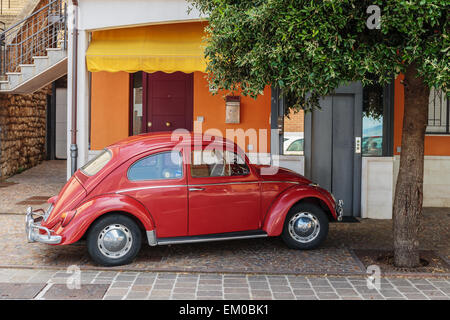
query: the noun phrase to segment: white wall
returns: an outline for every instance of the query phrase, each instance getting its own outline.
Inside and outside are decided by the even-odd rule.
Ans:
[[[144,25],[173,22],[183,22],[201,19],[198,11],[193,9],[188,13],[189,3],[185,0],[92,0],[79,0],[80,13],[79,28],[83,30],[93,30]]]
[[[363,157],[362,164],[362,175],[361,206],[363,218],[388,219],[392,219],[392,210],[396,181],[399,169],[400,159],[399,155],[394,157]],[[450,207],[450,156],[425,156],[424,169],[424,192],[423,207]]]
[[[390,219],[392,215],[393,198],[394,186],[393,175],[394,157],[362,157],[361,188],[361,218]]]
[[[450,207],[450,156],[425,156],[424,171],[424,196],[423,207]],[[397,178],[400,162],[400,157],[396,155],[394,166],[395,179],[394,184]]]

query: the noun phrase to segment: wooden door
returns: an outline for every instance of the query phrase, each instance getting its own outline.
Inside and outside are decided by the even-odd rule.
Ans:
[[[182,128],[192,131],[193,123],[193,73],[188,74],[180,72],[171,73],[155,72],[157,73],[145,74],[144,79],[144,86],[146,89],[144,94],[145,108],[146,113],[143,125],[147,132],[167,131],[171,131]]]

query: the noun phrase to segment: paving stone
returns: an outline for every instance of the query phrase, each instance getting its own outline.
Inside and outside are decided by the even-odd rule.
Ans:
[[[224,295],[224,299],[229,300],[250,300],[250,296],[249,294],[239,293],[225,293]]]
[[[106,293],[107,295],[120,296],[125,296],[129,291],[129,289],[121,288],[109,288]]]
[[[199,285],[220,285],[222,284],[222,280],[214,279],[204,279],[200,278],[200,280],[198,282]]]
[[[291,287],[296,289],[311,288],[311,285],[308,283],[291,283],[290,285]]]
[[[292,292],[291,288],[287,286],[270,286],[272,292],[281,292],[279,293],[286,292],[290,292],[288,293]]]
[[[299,300],[317,300],[319,299],[315,296],[309,295],[305,295],[307,296],[296,296],[296,299]]]
[[[150,293],[151,296],[170,296],[171,292],[171,290],[163,290],[153,289]]]
[[[327,300],[331,299],[335,300],[339,299],[339,296],[337,294],[333,293],[317,293],[317,297],[320,299]]]
[[[31,299],[35,297],[47,284],[35,284],[13,283],[0,283],[0,299]]]
[[[336,288],[336,293],[341,296],[345,296],[347,297],[352,296],[356,296],[360,295],[353,289],[341,288]]]
[[[404,295],[407,299],[412,300],[428,300],[428,299],[425,295],[418,293],[420,294],[416,293],[405,293]]]
[[[320,293],[325,292],[323,293],[333,292],[334,294],[335,290],[330,286],[313,286],[313,289],[317,292],[315,293]]]
[[[195,294],[196,290],[196,288],[192,288],[180,287],[179,288],[175,287],[173,290],[173,293],[176,294]]]
[[[197,296],[200,297],[217,296],[222,296],[222,291],[213,291],[207,290],[203,291],[201,290],[197,290]]]
[[[433,291],[422,291],[425,295],[431,298],[432,297],[446,297],[446,296],[443,292],[435,290]]]
[[[402,293],[420,293],[420,292],[417,288],[413,287],[397,287],[397,291],[398,290]]]
[[[436,290],[436,287],[432,286],[434,285],[428,284],[415,284],[415,287],[420,290]]]
[[[137,292],[130,292],[126,297],[125,299],[128,300],[142,300],[147,298],[148,294],[149,293]]]
[[[195,300],[195,294],[188,294],[184,293],[180,294],[176,293],[173,293],[172,298],[172,299],[177,300]]]
[[[385,300],[385,297],[380,294],[374,293],[372,294],[364,294],[360,295],[362,296],[364,300]]]
[[[253,290],[253,288],[250,292],[253,297],[270,297],[272,296],[272,292],[269,290]]]
[[[253,289],[269,289],[269,284],[266,282],[262,282],[263,281],[259,282],[249,282],[249,286]]]
[[[293,291],[294,295],[303,295],[301,296],[308,295],[313,295],[316,293],[311,289],[294,289]]]
[[[224,288],[224,293],[237,293],[242,294],[246,293],[247,294],[249,293],[249,289],[247,288]]]
[[[295,299],[295,297],[292,293],[284,292],[273,292],[273,295],[274,299],[281,300],[291,300]]]
[[[47,290],[43,297],[46,299],[57,300],[63,300],[67,299],[76,300],[85,300],[102,299],[104,295],[108,289],[109,285],[98,284],[94,285],[90,284],[81,285],[80,289],[69,289],[67,285],[58,284],[54,284]]]
[[[349,282],[345,282],[342,281],[338,282],[331,282],[331,286],[335,288],[353,288],[353,287]]]
[[[121,300],[124,298],[121,296],[105,296],[104,295],[103,300]]]
[[[380,292],[384,297],[389,298],[403,297],[403,295],[396,290],[380,290]]]

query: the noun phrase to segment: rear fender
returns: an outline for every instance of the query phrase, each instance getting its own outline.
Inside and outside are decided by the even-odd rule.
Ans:
[[[155,226],[153,218],[144,205],[135,199],[129,196],[120,194],[107,194],[95,197],[81,204],[76,210],[76,214],[70,223],[64,228],[59,226],[55,233],[62,236],[62,240],[61,244],[70,244],[79,240],[85,233],[93,222],[101,216],[111,212],[125,212],[139,220],[147,231],[154,230]]]
[[[326,205],[335,219],[337,218],[334,205],[326,196],[315,187],[307,185],[297,185],[290,188],[281,193],[271,206],[265,218],[263,226],[263,230],[266,231],[269,236],[279,236],[282,232],[286,216],[288,212],[295,204],[303,199],[310,198],[318,199]]]

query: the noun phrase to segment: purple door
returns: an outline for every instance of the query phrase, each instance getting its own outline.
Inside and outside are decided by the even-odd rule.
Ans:
[[[180,72],[171,73],[155,72],[157,73],[145,74],[144,79],[144,100],[146,104],[144,107],[146,114],[144,117],[144,128],[147,128],[146,132],[167,131],[183,128],[192,131],[193,123],[193,74],[188,74]]]

